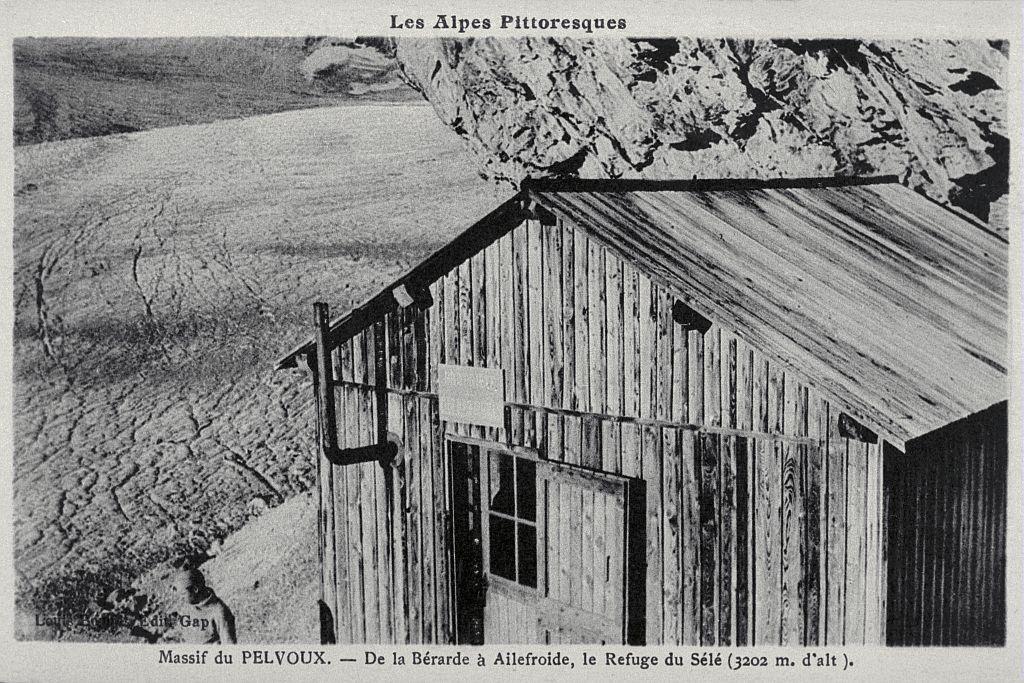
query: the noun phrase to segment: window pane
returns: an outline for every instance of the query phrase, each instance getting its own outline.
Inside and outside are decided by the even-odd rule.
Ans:
[[[490,488],[490,510],[514,516],[513,466],[512,458],[508,453],[492,452],[489,454],[490,470],[489,484]]]
[[[517,476],[517,514],[519,518],[534,521],[536,516],[536,462],[521,458],[516,458]]]
[[[537,583],[536,529],[532,526],[520,523],[519,528],[519,583],[531,587],[536,587]]]
[[[515,581],[515,539],[514,522],[494,515],[489,515],[489,535],[490,573]]]

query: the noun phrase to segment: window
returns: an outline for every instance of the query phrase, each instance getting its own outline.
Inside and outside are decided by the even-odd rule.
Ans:
[[[487,455],[488,488],[489,566],[490,573],[528,587],[537,587],[536,477],[536,461],[501,451],[490,451]]]

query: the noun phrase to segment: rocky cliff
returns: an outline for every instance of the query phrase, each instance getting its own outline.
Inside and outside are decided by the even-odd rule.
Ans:
[[[1006,128],[1007,47],[1000,41],[917,41],[669,39],[594,40],[521,38],[517,39],[397,39],[392,46],[408,81],[430,101],[443,122],[464,137],[478,156],[484,176],[516,182],[529,176],[688,178],[897,174],[905,184],[972,215],[1005,234],[1009,147]]]

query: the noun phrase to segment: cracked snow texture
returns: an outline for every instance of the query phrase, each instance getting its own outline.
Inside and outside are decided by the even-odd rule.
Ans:
[[[480,181],[459,140],[439,124],[429,106],[353,106],[301,111],[232,121],[22,147],[15,150],[14,288],[15,559],[19,608],[76,614],[155,564],[198,552],[246,522],[248,504],[258,498],[273,506],[315,484],[314,409],[309,381],[296,371],[272,373],[273,359],[310,333],[313,300],[329,301],[336,315],[367,297],[486,212],[508,194]]]

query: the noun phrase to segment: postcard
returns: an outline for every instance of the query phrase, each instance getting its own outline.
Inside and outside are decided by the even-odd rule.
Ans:
[[[357,10],[338,4],[8,4],[6,221],[4,453],[3,638],[0,678],[11,680],[454,678],[784,677],[1009,677],[1020,676],[1020,199],[1021,7],[1005,2],[736,2],[475,5],[414,3]]]

